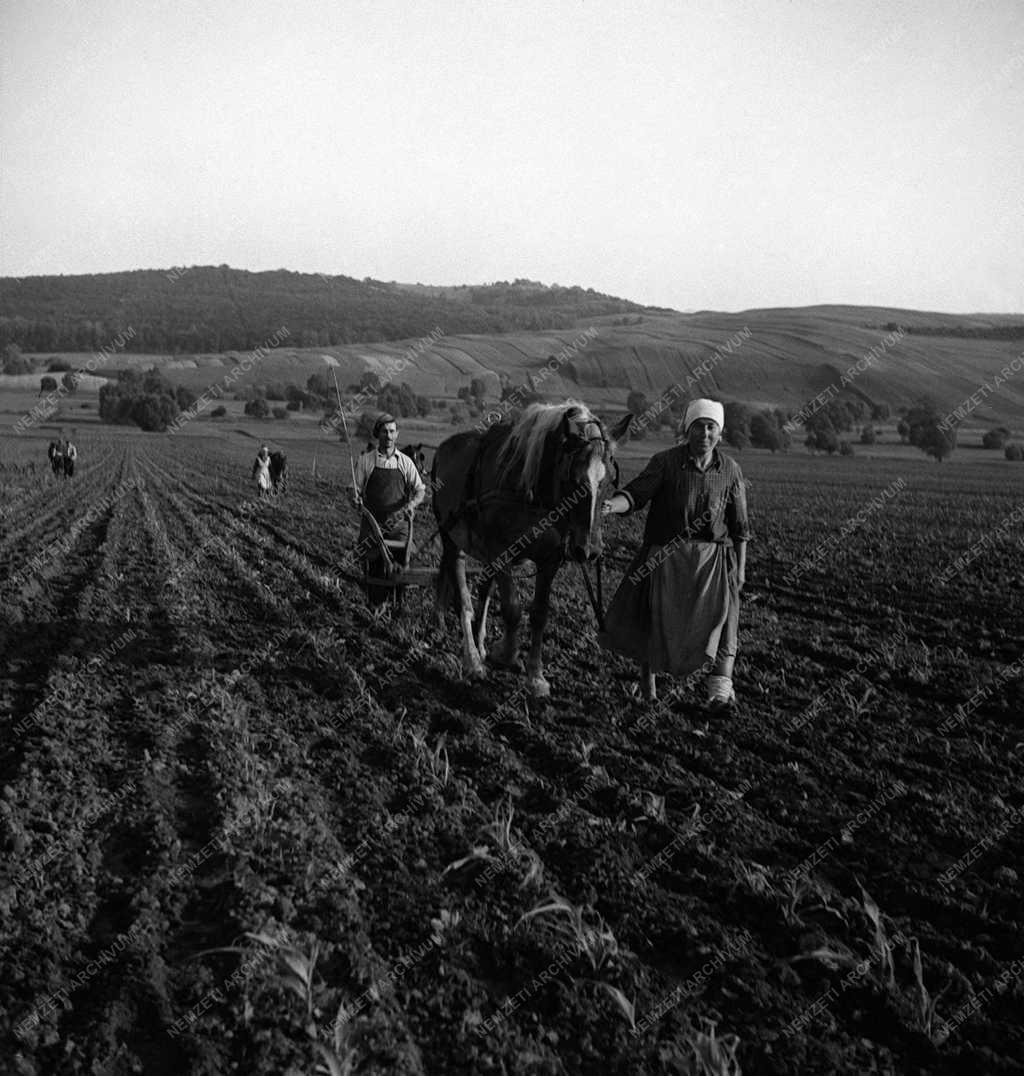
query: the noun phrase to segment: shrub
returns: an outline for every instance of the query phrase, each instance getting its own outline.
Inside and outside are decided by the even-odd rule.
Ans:
[[[24,356],[16,344],[10,343],[4,347],[2,355],[2,373],[14,375],[33,372],[34,367],[33,362]]]
[[[805,440],[805,444],[812,452],[823,451],[831,455],[839,451],[840,447],[838,436],[833,429],[819,428],[810,430]]]
[[[628,394],[626,402],[626,410],[636,416],[638,416],[648,409],[649,404],[645,394],[637,390],[633,390]]]
[[[482,403],[485,398],[487,393],[485,380],[483,378],[475,377],[471,379],[469,390],[470,390],[470,395]]]
[[[861,429],[860,439],[860,443],[866,445],[872,445],[876,443],[877,437],[877,431],[870,425],[866,425]]]
[[[757,412],[751,417],[749,426],[750,436],[750,442],[754,447],[767,448],[773,452],[787,449],[789,445],[789,436],[783,428],[783,419],[781,412],[764,410]]]
[[[72,369],[71,364],[65,360],[54,357],[48,361],[47,368],[48,372],[65,372]]]
[[[844,440],[839,443],[839,454],[842,456],[853,456],[855,453],[854,446],[848,441]]]
[[[429,402],[426,398],[417,395],[407,383],[396,384],[390,381],[379,391],[376,402],[379,410],[388,412],[400,418],[429,414]],[[460,398],[468,401],[474,406],[478,406],[476,398],[471,396],[468,389],[460,389]]]
[[[147,431],[162,432],[177,418],[180,411],[174,387],[154,367],[143,373],[133,370],[120,371],[116,382],[109,382],[101,387],[99,395],[99,409],[101,421],[118,424],[134,424]]]
[[[751,444],[751,433],[750,426],[752,414],[747,406],[739,402],[729,401],[724,404],[724,425],[723,439],[727,444],[740,450]]]
[[[910,443],[940,462],[951,454],[957,443],[957,425],[946,425],[931,401],[923,399],[908,412],[905,420],[909,429],[908,436]]]
[[[148,394],[137,398],[133,402],[129,412],[130,419],[142,429],[148,432],[164,432],[177,416],[179,412],[174,400],[171,396],[164,394]]]
[[[335,394],[333,384],[333,379],[325,374],[320,373],[316,373],[307,378],[306,388],[309,394],[323,400],[332,399]]]
[[[261,419],[266,418],[269,413],[269,406],[264,398],[258,397],[247,402],[244,409],[244,414]]]
[[[57,380],[51,376],[42,376],[40,384],[40,392],[55,391],[58,387]]]
[[[1016,461],[1024,461],[1024,446],[1016,443],[1012,443],[1005,446],[1004,453],[1006,459]]]
[[[363,411],[360,416],[356,424],[356,436],[357,440],[374,440],[373,429],[378,413],[373,411]]]
[[[227,411],[226,407],[224,405],[220,405],[211,411],[211,418],[218,418],[222,417],[226,415]]]
[[[278,406],[273,408],[271,412],[274,418],[280,420],[289,418],[289,411],[287,407],[282,407]]]
[[[983,435],[982,442],[983,448],[996,450],[1004,448],[1009,440],[1010,436],[1010,431],[1004,427],[998,427],[990,430]]]

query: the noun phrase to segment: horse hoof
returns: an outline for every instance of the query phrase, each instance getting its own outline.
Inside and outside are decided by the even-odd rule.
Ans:
[[[548,698],[550,695],[550,684],[543,676],[529,678],[529,686],[531,695],[535,698]]]
[[[483,665],[474,665],[466,671],[466,677],[471,681],[482,681],[487,679],[487,672]]]

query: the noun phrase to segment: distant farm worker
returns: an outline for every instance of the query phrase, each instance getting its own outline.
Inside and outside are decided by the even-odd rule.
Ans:
[[[707,670],[707,707],[712,715],[733,711],[736,701],[732,677],[737,648],[740,593],[745,581],[746,544],[750,537],[743,477],[737,463],[717,450],[724,428],[724,407],[720,402],[701,398],[690,403],[678,428],[679,444],[654,456],[639,476],[601,505],[604,515],[635,512],[650,504],[643,541],[608,610],[601,645],[639,661],[643,698],[656,700],[656,672],[682,676]]]
[[[73,477],[78,454],[77,448],[69,438],[64,444],[63,449],[63,463],[64,475],[67,479]]]
[[[64,472],[63,457],[63,441],[58,438],[50,441],[48,448],[48,457],[51,467],[52,473],[56,476],[63,476]]]
[[[383,413],[376,419],[372,430],[377,446],[359,456],[354,467],[354,500],[357,507],[367,510],[377,523],[384,539],[406,541],[416,508],[426,496],[426,487],[412,459],[398,451],[398,425],[393,415]],[[368,576],[381,578],[386,574],[387,564],[381,552],[371,523],[363,517],[358,544]],[[368,594],[371,604],[381,604],[387,596],[387,588],[369,587]]]
[[[269,448],[265,444],[260,447],[253,465],[252,476],[257,484],[257,495],[261,498],[269,496],[271,491],[270,460]]]

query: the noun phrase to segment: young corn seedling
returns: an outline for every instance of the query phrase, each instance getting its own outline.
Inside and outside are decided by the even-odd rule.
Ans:
[[[246,936],[273,950],[278,958],[278,977],[281,984],[291,991],[305,1004],[307,1022],[313,1022],[313,1000],[314,972],[319,953],[319,945],[314,941],[308,956],[293,947],[284,945],[277,939],[265,934],[248,932]]]
[[[450,872],[455,872],[473,862],[480,862],[497,863],[496,859],[491,853],[489,845],[474,845],[468,855],[447,865],[442,873],[442,877]]]
[[[850,691],[845,688],[839,693],[845,705],[847,711],[846,716],[853,720],[859,720],[871,711],[871,700],[876,693],[870,685],[865,688],[862,695],[859,699]]]
[[[563,897],[553,893],[548,902],[539,904],[519,918],[516,924],[541,916],[549,917],[549,924],[555,932],[571,941],[576,947],[578,953],[586,956],[594,972],[598,972],[603,966],[618,954],[619,948],[615,936],[601,916],[595,913],[596,925],[591,925],[585,921],[583,908],[574,905]]]
[[[422,767],[434,782],[444,787],[448,784],[450,777],[450,763],[443,735],[439,738],[436,746],[433,750],[429,748],[425,734],[410,729],[409,735],[416,753],[416,763],[417,773]]]
[[[799,906],[805,903],[811,890],[811,886],[804,875],[788,873],[783,877],[782,911],[785,922],[790,926],[801,927],[805,925],[798,911]]]
[[[431,938],[435,945],[439,946],[443,945],[446,938],[449,934],[454,934],[461,920],[461,914],[457,911],[451,911],[442,908],[438,917],[429,919],[433,932]]]
[[[738,1035],[730,1034],[718,1038],[716,1031],[717,1026],[714,1021],[704,1018],[704,1029],[693,1029],[686,1039],[693,1052],[695,1062],[698,1067],[695,1071],[702,1076],[742,1076],[742,1070],[736,1057],[739,1041]]]
[[[752,890],[759,895],[767,895],[773,892],[772,887],[768,874],[768,868],[755,862],[749,864],[741,859],[736,858],[734,862],[734,869],[738,878],[742,881]]]
[[[949,983],[934,999],[924,985],[920,950],[918,941],[916,937],[910,939],[914,975],[917,988],[917,1028],[934,1041],[943,1023],[937,1016],[937,1004],[949,988]]]
[[[351,1045],[352,1023],[346,1019],[346,1007],[343,1001],[339,1007],[337,1016],[333,1024],[330,1046],[317,1041],[316,1048],[321,1059],[316,1068],[316,1076],[351,1076],[354,1070],[357,1056]]]
[[[895,974],[892,956],[892,947],[888,940],[878,906],[861,885],[862,901],[864,910],[874,928],[872,947],[876,965],[878,981],[883,988],[891,991],[895,989]]]
[[[908,677],[917,683],[924,685],[932,681],[933,672],[932,652],[925,642],[918,642],[911,648],[912,652],[908,654],[910,665]]]
[[[523,842],[512,830],[514,811],[510,803],[499,803],[493,821],[482,828],[481,832],[491,837],[496,855],[492,850],[492,844],[475,845],[468,855],[447,865],[441,876],[476,861],[485,861],[492,864],[492,869],[502,868],[522,872],[524,876],[519,888],[538,885],[543,877],[543,866],[537,853]]]
[[[636,1026],[635,999],[631,1002],[622,991],[606,982],[597,982],[598,987],[602,989],[608,993],[624,1015],[629,1025],[631,1030],[636,1031]]]
[[[802,874],[787,873],[782,879],[781,909],[787,925],[803,928],[806,924],[801,916],[801,912],[807,915],[817,912],[833,915],[842,922],[847,923],[846,917],[838,910],[831,906],[829,894],[817,884]]]
[[[434,781],[444,787],[448,786],[450,775],[450,765],[448,753],[442,735],[439,739],[434,751],[428,755],[428,764],[430,773]]]
[[[514,812],[511,802],[500,803],[496,809],[494,820],[483,828],[483,832],[491,836],[494,841],[501,860],[524,873],[524,878],[520,885],[520,889],[539,884],[543,873],[543,867],[537,853],[518,838],[512,827]]]
[[[332,1032],[332,1042],[329,1046],[320,1041],[321,1037],[316,1018],[319,1014],[314,1004],[315,970],[319,954],[319,945],[314,941],[308,955],[266,934],[248,933],[249,937],[276,954],[278,981],[305,1005],[306,1032],[314,1042],[319,1059],[316,1072],[325,1076],[351,1076],[356,1058],[348,1043],[352,1028],[340,1017],[344,1010],[344,1004],[339,1010],[339,1019],[335,1021]]]
[[[383,719],[387,718],[387,713],[378,702],[362,676],[356,669],[352,668],[349,671],[356,688],[358,702],[364,710],[366,715],[373,718]]]

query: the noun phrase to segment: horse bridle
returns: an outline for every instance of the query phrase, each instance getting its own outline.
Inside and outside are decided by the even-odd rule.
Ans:
[[[596,442],[601,442],[602,460],[607,466],[609,462],[614,470],[613,485],[618,488],[620,473],[618,464],[614,457],[609,461],[608,457],[609,451],[609,441],[600,422],[595,420],[588,420],[584,425],[584,429],[593,425],[599,431],[597,435],[586,437],[577,432],[570,433],[563,442],[565,453],[566,477],[570,477],[573,462],[587,447]],[[578,563],[585,586],[586,593],[595,614],[598,630],[603,632],[605,628],[603,609],[603,557],[599,555],[596,559],[596,594],[586,566],[582,561]],[[568,560],[569,531],[563,537],[563,557]]]
[[[602,460],[608,466],[609,440],[604,431],[602,424],[596,419],[589,419],[584,424],[584,429],[595,426],[599,433],[590,437],[575,431],[569,433],[564,439],[562,445],[564,452],[564,458],[563,463],[564,475],[555,476],[561,479],[559,486],[564,485],[564,480],[571,476],[572,466],[577,457],[590,445],[600,441],[602,448]],[[620,474],[617,461],[613,457],[610,462],[614,472],[613,483],[617,488]],[[556,489],[556,504],[558,499]]]

